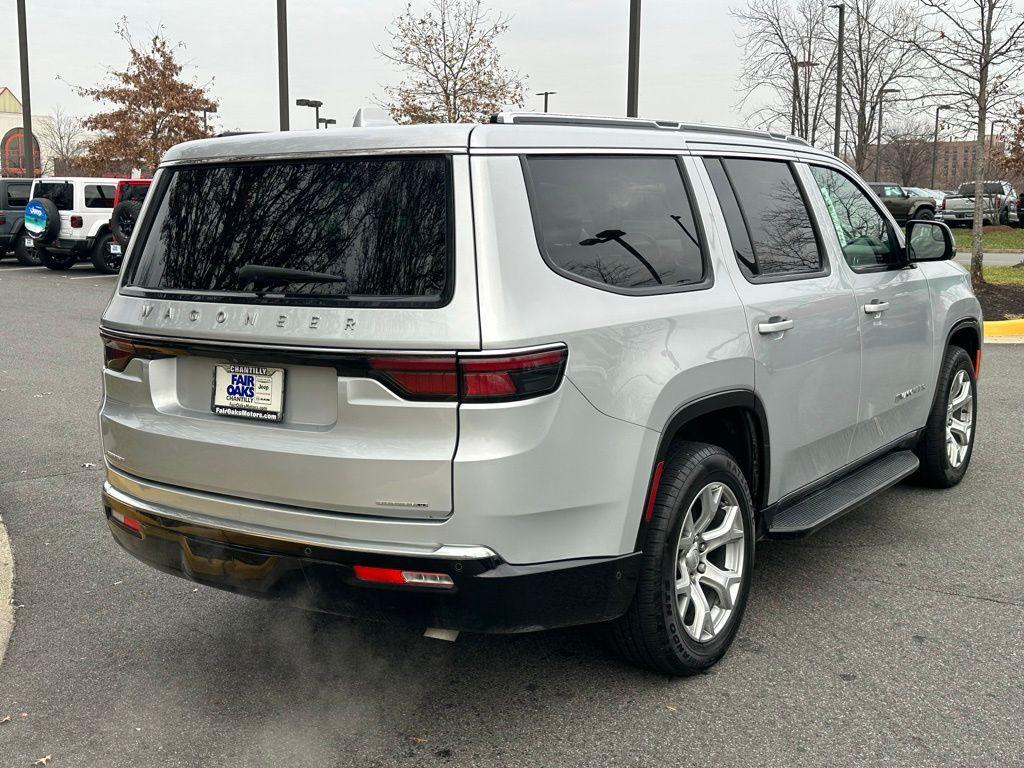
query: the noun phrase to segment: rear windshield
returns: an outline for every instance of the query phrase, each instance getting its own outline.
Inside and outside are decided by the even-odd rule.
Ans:
[[[450,182],[448,160],[441,156],[313,161],[284,161],[168,169],[160,185],[160,202],[126,285],[149,292],[265,303],[331,303],[367,305],[438,305],[447,301],[451,288]],[[342,279],[328,282],[304,274],[272,285],[249,280],[255,266],[307,271]],[[238,274],[247,265],[246,278]]]
[[[55,205],[58,210],[73,210],[73,186],[71,182],[36,182],[33,192],[35,198],[45,198],[51,200]]]
[[[119,202],[133,201],[136,202],[142,202],[147,194],[149,188],[149,184],[126,184],[121,187],[118,198]]]
[[[991,182],[983,183],[983,195],[999,195],[1003,194],[1003,187],[1001,183]],[[965,183],[960,186],[960,194],[966,196],[974,196],[976,187],[975,183]]]

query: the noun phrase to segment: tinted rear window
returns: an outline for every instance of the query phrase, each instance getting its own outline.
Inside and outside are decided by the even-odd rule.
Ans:
[[[5,206],[8,209],[20,209],[25,207],[29,200],[30,183],[8,183],[7,188]]]
[[[115,185],[103,185],[87,184],[84,188],[84,199],[86,208],[112,208],[114,195],[116,189]]]
[[[701,232],[695,220],[690,199],[678,162],[672,157],[533,156],[526,159],[533,212],[539,243],[550,265],[571,278],[624,291],[659,292],[703,283],[706,274]]]
[[[44,198],[49,199],[54,203],[58,210],[72,210],[73,206],[73,186],[71,182],[37,182],[33,191],[36,198]]]
[[[149,189],[149,184],[126,184],[122,186],[119,197],[120,202],[130,201],[139,202],[143,201]]]
[[[314,303],[439,305],[448,299],[451,289],[451,243],[449,215],[449,163],[445,157],[402,158],[280,162],[175,168],[165,172],[158,207],[127,285],[159,292],[190,293],[222,300],[228,293],[246,301]],[[252,295],[257,286],[237,275],[245,264],[316,272],[344,278],[344,282],[293,282]]]

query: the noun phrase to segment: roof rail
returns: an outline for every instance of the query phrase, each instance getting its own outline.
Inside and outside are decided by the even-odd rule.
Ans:
[[[528,112],[502,112],[491,116],[490,122],[496,124],[529,124],[562,125],[657,130],[689,131],[776,140],[811,146],[809,142],[800,137],[774,131],[696,123],[685,123],[677,121],[642,118],[632,118]]]

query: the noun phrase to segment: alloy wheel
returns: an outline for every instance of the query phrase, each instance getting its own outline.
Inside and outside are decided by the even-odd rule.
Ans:
[[[713,639],[727,626],[738,598],[745,567],[744,520],[736,495],[725,483],[711,482],[698,493],[684,515],[676,550],[675,591],[678,616],[687,634],[697,642],[707,642]]]
[[[973,389],[970,377],[966,370],[960,369],[953,378],[950,389],[947,404],[946,448],[947,458],[951,467],[955,469],[960,467],[966,458],[971,442],[973,427]]]

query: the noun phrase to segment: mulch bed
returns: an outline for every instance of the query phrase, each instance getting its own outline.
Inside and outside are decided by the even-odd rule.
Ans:
[[[1016,319],[1024,317],[1024,284],[998,284],[988,283],[976,292],[982,308],[985,321]]]

